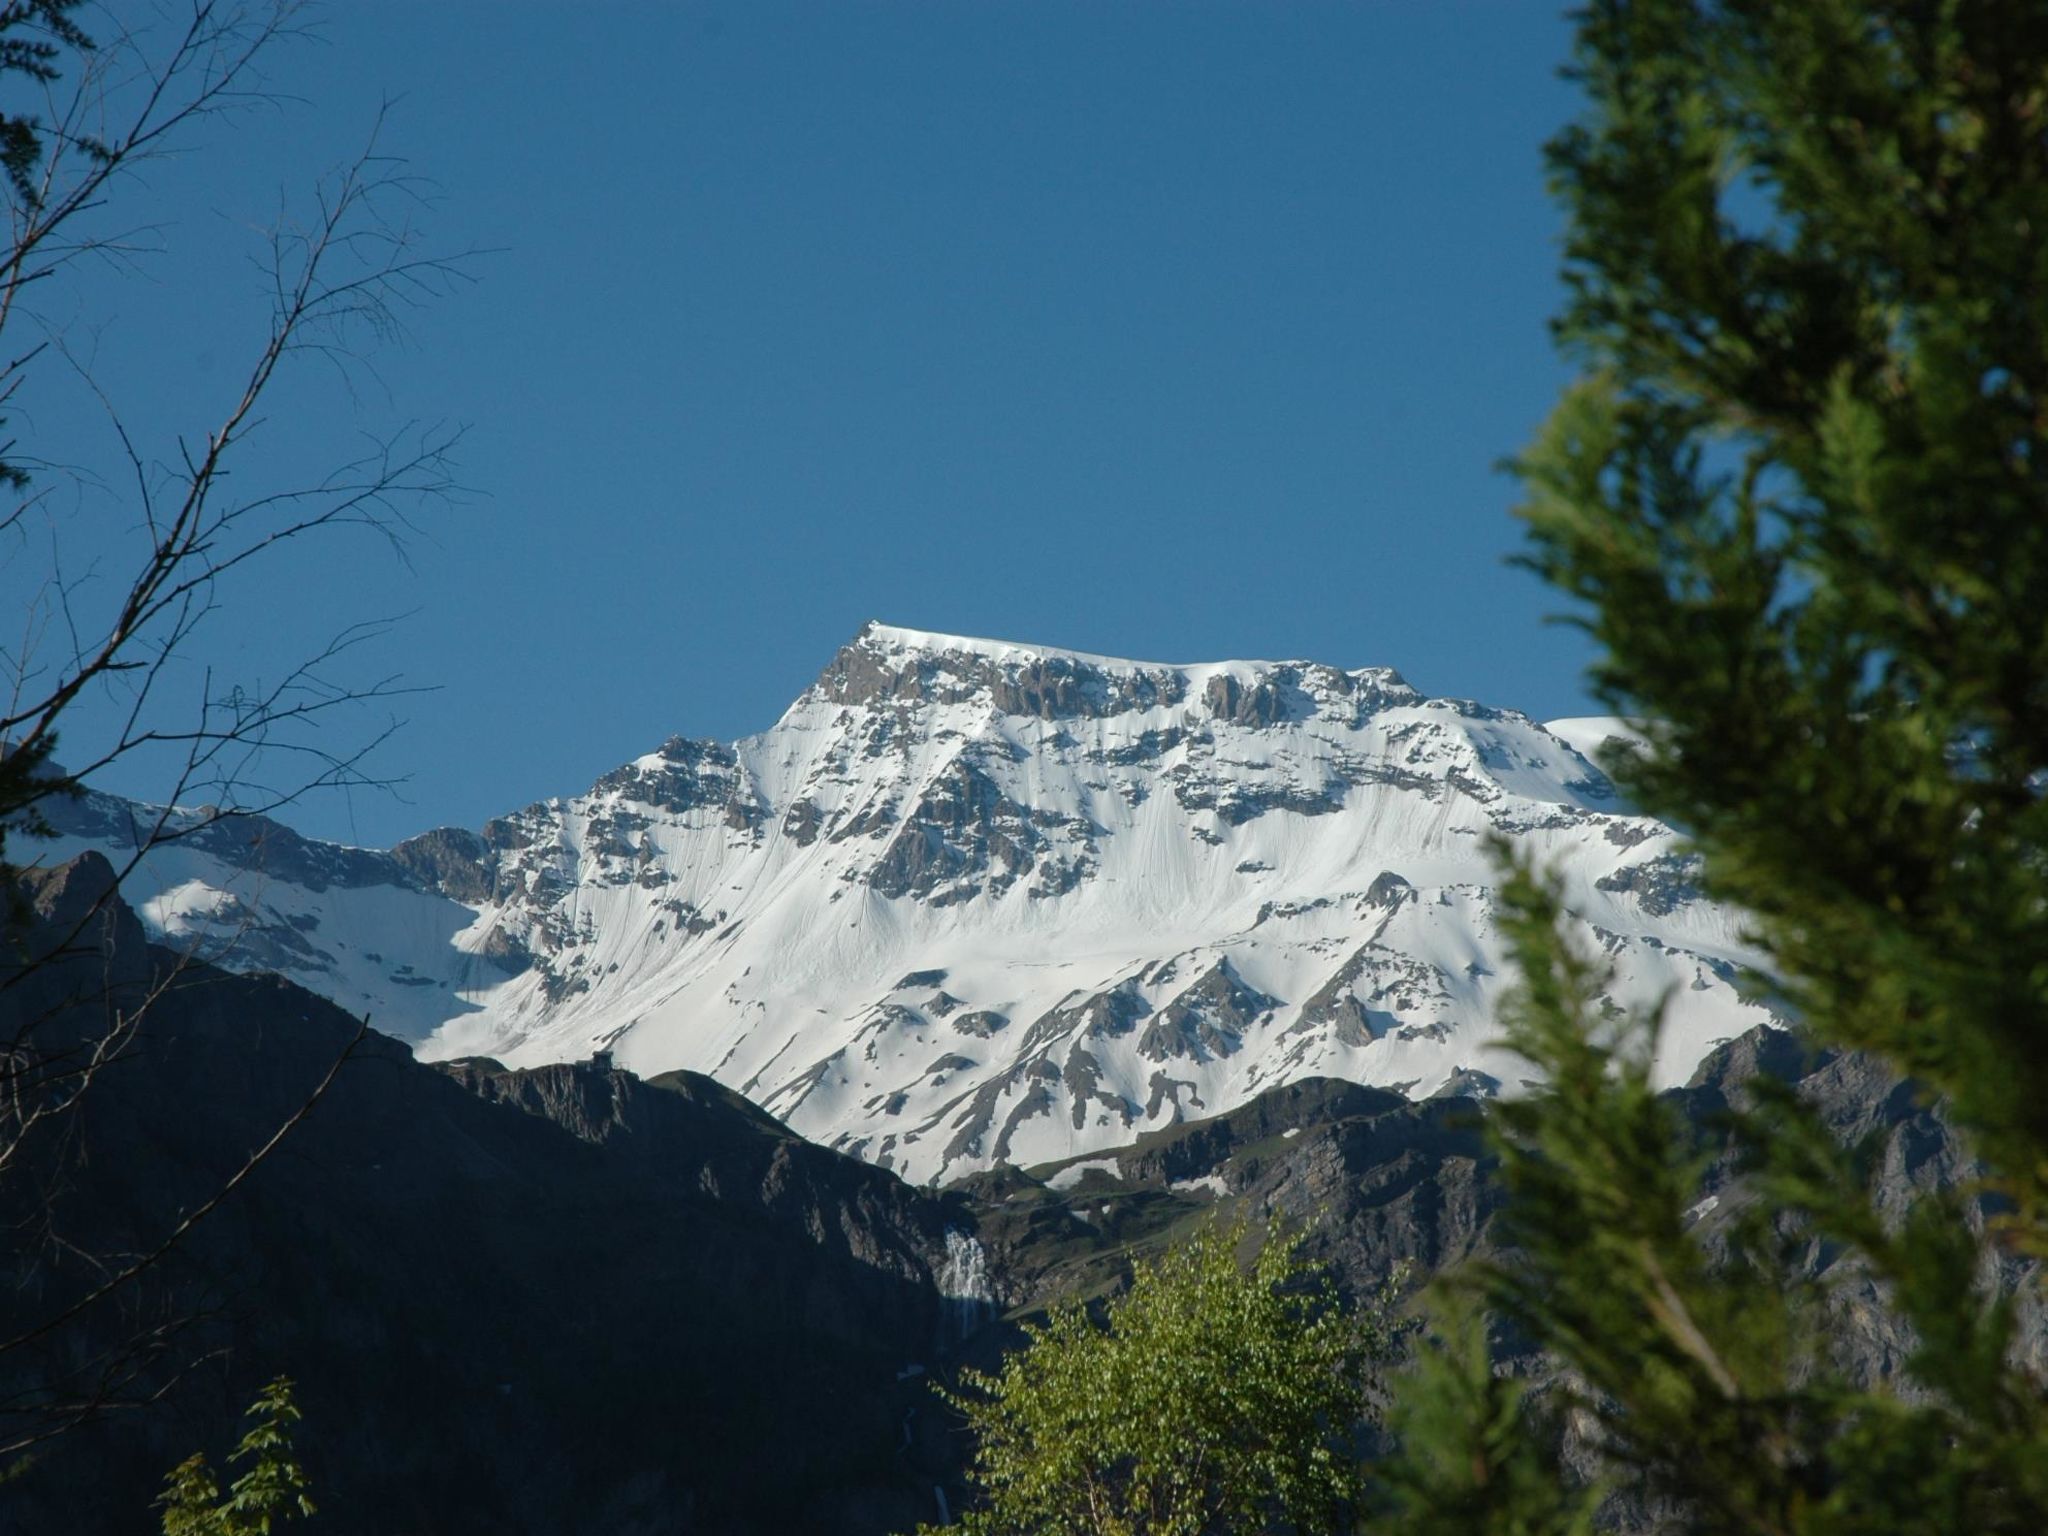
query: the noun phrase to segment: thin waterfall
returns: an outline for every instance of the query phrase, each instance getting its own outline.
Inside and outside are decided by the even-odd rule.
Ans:
[[[945,1233],[946,1260],[938,1279],[938,1289],[950,1303],[949,1320],[959,1337],[965,1337],[994,1311],[994,1300],[988,1276],[986,1254],[977,1237],[959,1228],[948,1228]]]

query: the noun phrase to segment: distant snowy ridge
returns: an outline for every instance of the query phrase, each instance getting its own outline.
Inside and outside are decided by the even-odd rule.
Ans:
[[[1558,719],[1545,722],[1544,729],[1565,742],[1590,762],[1600,763],[1602,753],[1611,746],[1627,746],[1641,743],[1643,739],[1641,728],[1637,723],[1614,716],[1592,716]]]
[[[283,831],[162,851],[134,892],[145,919],[170,938],[225,947],[230,964],[278,969],[442,1057],[488,1054],[515,1066],[582,1057],[601,1047],[643,1075],[681,1066],[713,1073],[810,1136],[925,1180],[999,1163],[1033,1164],[1126,1144],[1145,1129],[1234,1107],[1270,1085],[1319,1073],[1425,1094],[1513,1080],[1518,1066],[1488,1046],[1507,970],[1487,838],[1506,835],[1561,871],[1570,902],[1615,967],[1620,1001],[1669,997],[1661,1074],[1679,1080],[1708,1048],[1767,1017],[1733,987],[1747,952],[1735,916],[1700,899],[1670,828],[1627,813],[1586,755],[1613,722],[1571,722],[1553,733],[1521,714],[1421,695],[1393,672],[1296,662],[1146,663],[869,624],[769,731],[733,744],[674,739],[571,799],[544,801],[470,832],[442,828],[383,853],[325,849]],[[94,799],[52,853],[102,843],[112,802]]]

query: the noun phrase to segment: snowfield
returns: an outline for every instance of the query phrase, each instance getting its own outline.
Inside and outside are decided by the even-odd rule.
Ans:
[[[429,1059],[488,1054],[514,1066],[585,1057],[600,1048],[642,1075],[684,1066],[717,1075],[808,1136],[927,1181],[1002,1162],[1031,1165],[1126,1144],[1145,1129],[1218,1112],[1289,1079],[1328,1074],[1425,1096],[1447,1085],[1514,1088],[1519,1064],[1491,1047],[1491,1014],[1507,982],[1489,840],[1506,837],[1561,871],[1570,905],[1614,966],[1617,1002],[1668,1001],[1659,1073],[1679,1081],[1711,1046],[1767,1018],[1733,986],[1748,953],[1735,915],[1698,897],[1672,830],[1629,812],[1585,753],[1624,725],[1593,719],[1546,728],[1517,713],[1420,695],[1391,671],[1258,661],[1166,666],[871,625],[864,629],[769,731],[733,744],[676,739],[608,775],[585,796],[542,802],[471,832],[441,830],[382,853],[310,843],[270,824],[231,823],[152,854],[128,890],[154,930],[246,969],[277,969],[410,1040]],[[97,795],[70,811],[48,858],[122,843],[123,804]]]

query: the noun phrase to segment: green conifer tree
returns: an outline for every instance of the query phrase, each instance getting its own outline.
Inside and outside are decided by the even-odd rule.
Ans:
[[[1521,464],[1532,567],[1570,596],[1599,647],[1596,691],[1645,735],[1608,765],[1638,806],[1687,830],[1709,894],[1743,907],[1769,968],[1761,990],[1819,1044],[1866,1050],[1937,1097],[1985,1163],[1992,1207],[1962,1193],[1883,1220],[1858,1164],[1790,1093],[1763,1088],[1734,1122],[1760,1202],[1728,1261],[1709,1264],[1686,1220],[1700,1166],[1695,1149],[1650,1087],[1655,1015],[1603,1020],[1601,965],[1565,931],[1554,890],[1528,867],[1513,871],[1507,917],[1526,979],[1507,1033],[1551,1085],[1497,1117],[1516,1256],[1468,1277],[1482,1298],[1560,1360],[1583,1454],[1701,1533],[2048,1531],[2048,1393],[2014,1358],[2014,1304],[1986,1283],[2000,1254],[2048,1252],[2048,369],[2048,7],[2008,0],[1601,0],[1581,11],[1574,67],[1588,110],[1548,147],[1553,183],[1570,216],[1561,342],[1586,368]],[[1385,1529],[1438,1531],[1493,1466],[1557,1465],[1557,1437],[1491,1387],[1483,1354],[1439,1354],[1409,1389],[1411,1439]],[[1830,1360],[1828,1287],[1786,1260],[1787,1232],[1847,1254],[1828,1274],[1874,1274],[1916,1348],[1890,1383],[1850,1381]],[[1441,1405],[1460,1394],[1508,1417],[1485,1457],[1464,1457]],[[1548,1529],[1496,1508],[1462,1527],[1476,1533]]]

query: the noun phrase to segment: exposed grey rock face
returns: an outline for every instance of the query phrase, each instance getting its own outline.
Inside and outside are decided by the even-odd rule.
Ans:
[[[412,883],[408,871],[391,854],[308,839],[269,816],[241,813],[219,815],[214,806],[180,810],[147,806],[112,795],[89,791],[75,797],[52,796],[38,806],[58,836],[90,842],[108,850],[131,851],[154,841],[170,841],[311,892]]]
[[[36,993],[33,1003],[16,1004],[26,1021],[77,1003],[91,1006],[97,1019],[124,1011],[142,1001],[150,973],[146,936],[132,909],[118,897],[115,868],[97,853],[82,855],[59,866],[24,871],[19,884],[23,923],[15,924],[14,892],[0,893],[0,965],[12,991]],[[7,1038],[20,1038],[25,1048],[34,1049],[35,1040],[9,1032]]]
[[[1371,939],[1354,952],[1304,1004],[1293,1027],[1303,1032],[1327,1027],[1342,1043],[1360,1047],[1391,1033],[1403,1038],[1429,1038],[1448,1018],[1453,1003],[1442,970]],[[1382,903],[1398,909],[1398,900]]]
[[[1157,1013],[1147,1025],[1138,1042],[1138,1053],[1148,1060],[1162,1063],[1174,1057],[1200,1061],[1232,1054],[1240,1048],[1244,1030],[1275,1006],[1275,1000],[1246,985],[1232,970],[1227,959],[1217,959],[1196,982]]]
[[[1009,799],[985,769],[964,756],[932,783],[898,824],[886,816],[865,824],[857,819],[833,836],[887,836],[888,842],[866,876],[866,883],[884,898],[915,896],[942,905],[986,892],[999,895],[1022,877],[1040,871],[1031,893],[1051,896],[1072,888],[1095,863],[1089,828],[1077,819],[1034,811]]]
[[[1697,857],[1680,854],[1663,854],[1621,867],[1596,882],[1598,889],[1631,893],[1646,912],[1656,916],[1666,915],[1685,903],[1699,898]]]
[[[1395,1263],[1409,1260],[1428,1272],[1491,1245],[1489,1225],[1499,1203],[1480,1129],[1486,1110],[1482,1099],[1448,1093],[1421,1104],[1387,1092],[1329,1080],[1309,1080],[1270,1090],[1237,1109],[1140,1137],[1130,1147],[1032,1169],[1027,1183],[1062,1196],[1080,1221],[1104,1197],[1148,1210],[1155,1227],[1173,1226],[1188,1211],[1215,1201],[1218,1184],[1253,1211],[1277,1210],[1301,1219],[1312,1241],[1362,1293]],[[1929,1191],[1967,1186],[1976,1169],[1940,1112],[1865,1057],[1811,1052],[1790,1032],[1761,1028],[1711,1054],[1689,1085],[1668,1096],[1703,1139],[1719,1136],[1714,1119],[1761,1074],[1795,1083],[1845,1143],[1874,1138],[1879,1151],[1875,1190],[1881,1208],[1896,1216]],[[1732,1207],[1747,1197],[1728,1152],[1706,1174],[1701,1193],[1718,1199],[1700,1218],[1702,1236],[1711,1244]],[[994,1204],[1013,1203],[1024,1176],[1004,1173],[970,1178],[960,1188],[987,1201],[991,1189],[1007,1192]],[[1891,1369],[1894,1358],[1885,1339],[1847,1345],[1873,1378]],[[1033,1258],[1019,1251],[1003,1270],[1021,1300],[1033,1298]],[[1485,1074],[1467,1073],[1471,1085],[1490,1095],[1499,1085]],[[2027,1349],[2039,1353],[2048,1338],[2035,1318]],[[1823,1273],[1833,1261],[1826,1249],[1814,1249],[1812,1273]],[[1063,1180],[1061,1168],[1089,1169],[1085,1179]],[[2015,1265],[2005,1279],[2012,1284],[2031,1266]]]
[[[1128,1260],[1203,1212],[1277,1214],[1303,1228],[1314,1257],[1333,1264],[1347,1289],[1363,1296],[1401,1261],[1434,1270],[1483,1248],[1488,1224],[1498,1204],[1472,1100],[1412,1103],[1395,1093],[1316,1078],[1275,1088],[1228,1112],[1145,1135],[1124,1150],[1016,1173],[976,1175],[960,1187],[982,1204],[981,1232],[1009,1304],[1031,1306],[1068,1292],[1115,1282]]]
[[[599,779],[596,790],[613,790],[633,802],[677,813],[709,806],[721,809],[741,798],[745,783],[732,748],[722,743],[676,737],[664,742],[651,763],[644,760],[619,768]]]
[[[460,901],[482,902],[496,895],[496,859],[491,845],[479,834],[461,828],[439,828],[399,843],[392,851],[392,858],[424,887],[440,890]]]
[[[766,732],[729,744],[677,738],[607,774],[584,795],[540,801],[467,832],[440,828],[383,855],[275,841],[252,850],[310,883],[230,863],[237,847],[164,855],[135,889],[151,931],[236,967],[270,966],[416,1041],[427,1056],[492,1056],[519,1067],[582,1058],[601,1045],[646,1074],[689,1067],[753,1093],[803,1133],[924,1179],[954,1177],[997,1156],[1039,1161],[1224,1108],[1283,1080],[1322,1074],[1438,1092],[1456,1071],[1490,1072],[1490,1019],[1508,982],[1489,847],[1505,836],[1567,877],[1616,970],[1616,1001],[1672,996],[1664,1076],[1679,1081],[1705,1048],[1766,1016],[1734,984],[1748,954],[1737,926],[1697,897],[1668,828],[1617,812],[1609,786],[1567,739],[1514,712],[1421,695],[1389,670],[1270,660],[1166,665],[868,625]],[[79,813],[113,852],[113,803]],[[929,971],[946,980],[905,989],[897,979]],[[928,1070],[947,1053],[973,1064]]]
[[[836,655],[813,689],[834,703],[861,705],[898,701],[948,703],[986,698],[1003,714],[1048,720],[1090,718],[1178,702],[1185,696],[1185,681],[1177,670],[1166,668],[1128,674],[1107,672],[1074,658],[1056,655],[1031,657],[1011,666],[977,655],[927,654],[905,659],[878,636],[878,626],[870,625]]]
[[[1503,1086],[1500,1079],[1488,1073],[1462,1068],[1455,1072],[1432,1097],[1447,1098],[1489,1099],[1499,1096]]]
[[[1127,1148],[1035,1168],[977,1175],[960,1186],[982,1206],[981,1230],[1007,1303],[1025,1307],[1121,1284],[1132,1255],[1148,1253],[1201,1217],[1278,1216],[1304,1233],[1309,1255],[1330,1265],[1344,1291],[1364,1297],[1399,1265],[1410,1265],[1417,1283],[1478,1255],[1498,1253],[1503,1194],[1481,1129],[1488,1109],[1478,1098],[1443,1095],[1421,1103],[1349,1084],[1314,1079],[1277,1088],[1223,1114],[1144,1136]],[[1708,1152],[1721,1148],[1704,1175],[1693,1221],[1708,1253],[1725,1255],[1728,1228],[1752,1199],[1716,1119],[1762,1075],[1795,1084],[1841,1141],[1870,1148],[1876,1203],[1894,1221],[1934,1191],[1968,1188],[1981,1174],[1940,1110],[1866,1057],[1810,1052],[1793,1033],[1762,1028],[1712,1052],[1689,1084],[1667,1096]],[[1832,1355],[1854,1382],[1894,1381],[1913,1347],[1871,1276],[1846,1264],[1837,1248],[1814,1240],[1801,1250],[1804,1275],[1827,1282]],[[2048,1314],[2043,1311],[2039,1264],[2003,1253],[1985,1279],[2019,1300],[2019,1357],[2037,1373],[2048,1369]],[[1624,1495],[1611,1500],[1602,1527],[1626,1534],[1678,1529],[1677,1512]],[[1502,1367],[1539,1383],[1556,1378],[1556,1364],[1509,1339]],[[1475,1073],[1471,1085],[1490,1092],[1499,1085]]]
[[[1385,870],[1376,876],[1367,888],[1364,899],[1367,905],[1392,913],[1404,903],[1416,899],[1415,889],[1407,879],[1393,870]]]
[[[816,803],[808,798],[793,801],[785,814],[782,824],[783,835],[798,847],[807,847],[817,839],[820,831],[821,817]]]
[[[533,954],[521,937],[501,927],[495,927],[484,936],[476,952],[480,958],[490,962],[509,975],[519,975],[533,963]]]
[[[1176,802],[1185,810],[1212,810],[1225,824],[1235,827],[1277,810],[1310,816],[1334,814],[1343,807],[1343,787],[1326,783],[1311,785],[1288,781],[1248,786],[1227,772],[1209,772],[1191,763],[1183,763],[1168,772]]]
[[[1264,679],[1248,688],[1227,675],[1211,678],[1205,689],[1205,701],[1214,717],[1242,725],[1265,725],[1274,723],[1283,718],[1286,710],[1286,691],[1278,677]]]
[[[1708,1125],[1729,1104],[1742,1104],[1759,1076],[1793,1082],[1841,1143],[1863,1147],[1871,1160],[1870,1188],[1876,1205],[1888,1221],[1902,1220],[1918,1201],[1935,1192],[1972,1188],[1984,1175],[1938,1102],[1863,1054],[1810,1051],[1794,1033],[1773,1031],[1739,1039],[1704,1062],[1678,1098],[1694,1124]],[[1846,1260],[1836,1246],[1813,1239],[1802,1253],[1805,1272],[1833,1283],[1829,1321],[1836,1361],[1856,1379],[1870,1384],[1895,1377],[1913,1346],[1884,1301],[1884,1288],[1873,1276]],[[2048,1309],[2044,1309],[2039,1264],[1993,1244],[1998,1263],[1984,1280],[2018,1299],[2021,1359],[2035,1372],[2048,1375]],[[1695,1227],[1711,1250],[1722,1251],[1736,1218],[1756,1197],[1742,1184],[1731,1149],[1709,1167]],[[1972,1204],[1971,1222],[1981,1235],[1992,1205],[1987,1197]]]

